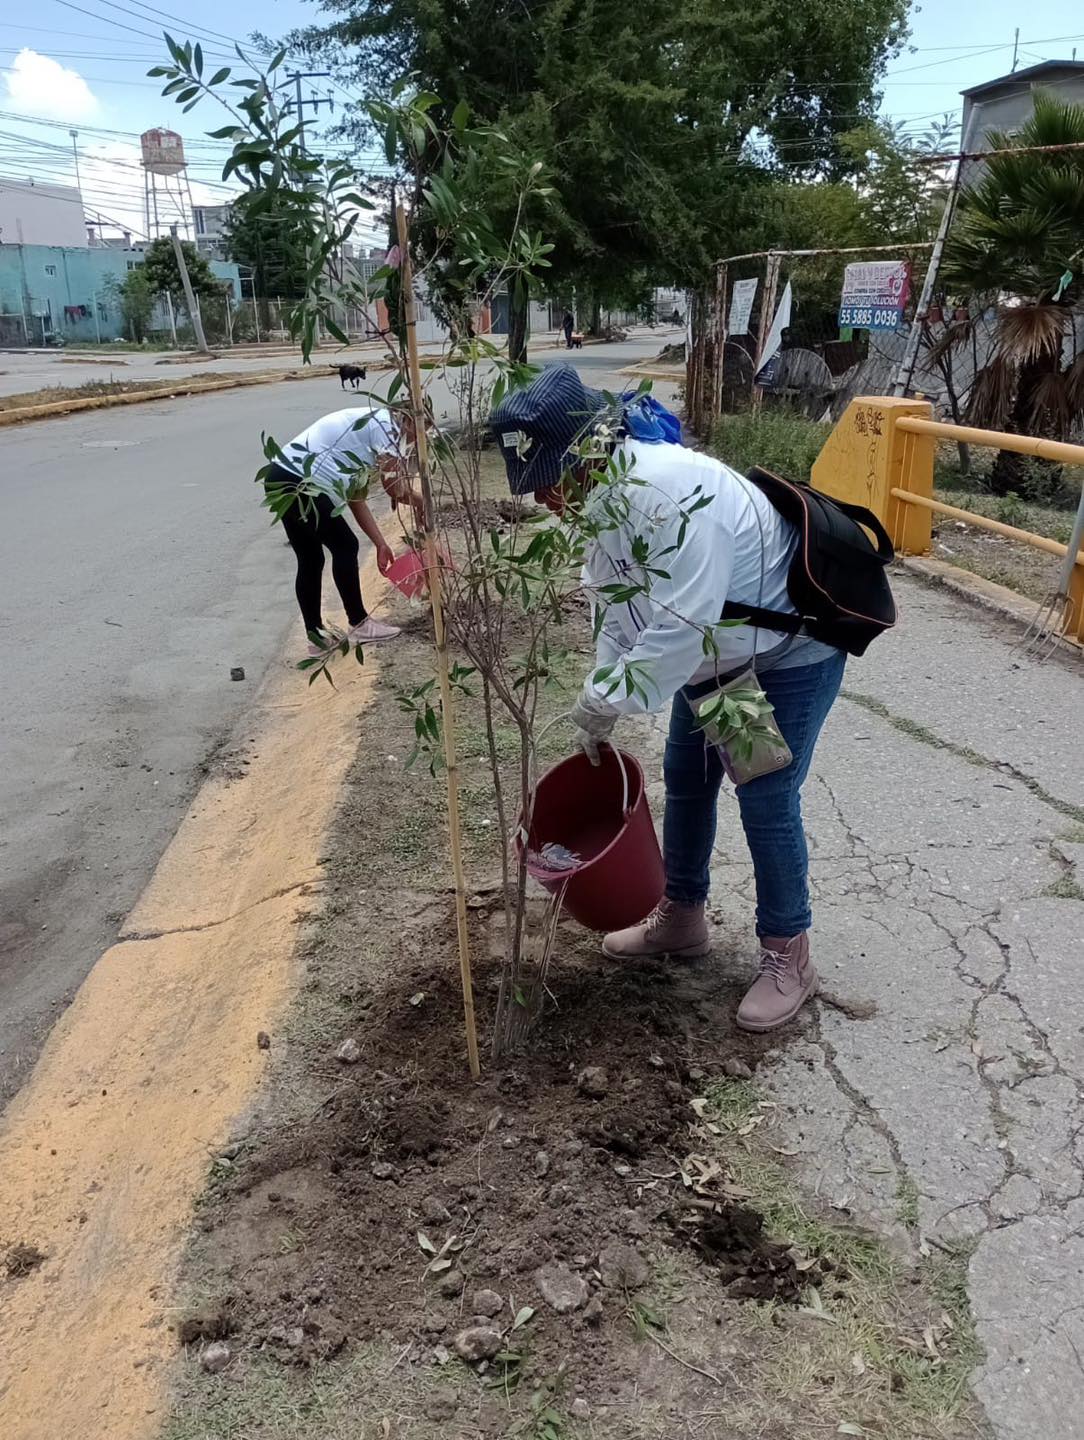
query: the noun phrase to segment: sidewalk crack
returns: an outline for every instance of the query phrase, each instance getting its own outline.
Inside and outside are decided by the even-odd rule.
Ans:
[[[1037,779],[1010,762],[992,759],[968,746],[960,745],[939,735],[928,727],[892,711],[882,702],[874,697],[861,692],[845,689],[841,693],[844,698],[880,718],[897,730],[920,743],[952,755],[970,765],[1013,778],[1042,803],[1055,811],[1080,823],[1084,823],[1084,806],[1064,799],[1051,793]]]
[[[223,917],[196,924],[144,931],[126,931],[117,936],[116,944],[151,941],[174,935],[197,933],[221,927],[272,901],[280,899],[297,892],[303,892],[319,881],[317,876],[278,889]]]

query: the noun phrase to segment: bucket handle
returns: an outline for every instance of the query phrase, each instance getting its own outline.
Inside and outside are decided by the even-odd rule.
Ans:
[[[533,811],[534,796],[537,788],[538,760],[537,753],[539,743],[554,726],[562,721],[571,719],[571,712],[564,712],[545,724],[535,737],[531,749],[531,810]],[[621,776],[622,784],[622,798],[621,811],[626,820],[630,814],[629,799],[629,781],[626,767],[620,750],[609,741],[601,741],[600,745],[606,745],[616,758]]]

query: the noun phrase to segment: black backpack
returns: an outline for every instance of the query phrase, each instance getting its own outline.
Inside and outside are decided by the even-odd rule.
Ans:
[[[803,483],[794,483],[755,466],[747,475],[785,519],[798,529],[799,543],[788,572],[787,590],[797,614],[750,607],[728,600],[723,608],[722,619],[744,619],[751,625],[793,635],[804,634],[854,655],[862,655],[872,640],[896,623],[897,611],[885,571],[895,554],[891,541],[880,521],[866,508],[832,499]]]

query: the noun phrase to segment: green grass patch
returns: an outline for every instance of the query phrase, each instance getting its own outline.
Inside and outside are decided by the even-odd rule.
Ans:
[[[762,409],[758,412],[748,411],[722,417],[715,428],[709,447],[714,455],[744,474],[755,464],[777,472],[790,479],[808,481],[812,467],[833,428],[830,423],[812,421],[794,411],[786,409]]]
[[[812,1212],[782,1164],[762,1152],[759,1127],[742,1134],[764,1103],[753,1085],[731,1081],[710,1091],[713,1117],[729,1131],[723,1154],[731,1180],[751,1197],[745,1202],[763,1216],[767,1234],[831,1265],[831,1277],[808,1291],[796,1317],[803,1322],[800,1345],[792,1332],[794,1312],[776,1302],[745,1306],[742,1327],[756,1339],[758,1404],[746,1406],[733,1420],[751,1432],[784,1413],[795,1423],[808,1422],[808,1433],[838,1433],[837,1424],[857,1427],[843,1432],[894,1440],[932,1440],[936,1436],[954,1436],[972,1419],[968,1380],[981,1355],[971,1317],[966,1284],[968,1250],[937,1251],[914,1268],[893,1253],[876,1236]],[[900,1221],[913,1229],[918,1222],[918,1191],[909,1177],[902,1177],[896,1194]]]

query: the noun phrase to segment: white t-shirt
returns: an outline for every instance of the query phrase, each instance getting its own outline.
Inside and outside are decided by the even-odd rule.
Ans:
[[[628,441],[619,447],[632,479],[615,483],[627,496],[628,514],[615,529],[609,519],[588,552],[583,576],[588,592],[623,580],[648,585],[649,593],[626,604],[609,603],[597,644],[597,667],[617,667],[603,685],[587,680],[584,691],[626,713],[657,709],[683,686],[730,671],[783,643],[785,635],[745,625],[714,630],[719,660],[705,656],[701,627],[718,622],[725,600],[792,613],[786,577],[799,536],[756,486],[714,457],[682,446]],[[629,661],[641,662],[651,701],[625,695],[623,682],[611,689]],[[804,639],[795,660],[812,663],[833,653],[829,647]],[[647,565],[666,573],[646,578],[634,551],[634,540],[641,555],[647,541]],[[604,485],[587,502],[606,507]]]
[[[310,476],[338,488],[345,479],[372,465],[377,456],[384,454],[396,456],[400,453],[399,427],[387,409],[347,408],[322,416],[287,444],[278,463],[293,474],[303,477],[308,454],[314,455]]]

